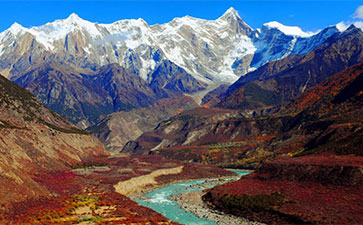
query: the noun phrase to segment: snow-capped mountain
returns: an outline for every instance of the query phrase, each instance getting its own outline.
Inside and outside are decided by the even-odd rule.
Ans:
[[[265,23],[261,29],[253,29],[243,21],[236,10],[230,8],[222,16],[215,20],[207,20],[195,18],[188,16],[173,19],[170,23],[149,26],[142,18],[117,21],[111,24],[103,24],[93,23],[82,19],[74,13],[64,20],[59,20],[37,27],[26,28],[16,23],[0,34],[0,73],[10,78],[14,77],[45,62],[54,61],[59,61],[90,69],[112,63],[117,63],[142,77],[145,81],[152,82],[152,74],[157,66],[165,60],[169,61],[180,67],[197,79],[205,83],[231,83],[248,72],[270,61],[280,59],[292,54],[301,54],[309,51],[322,43],[333,34],[341,31],[335,26],[327,28],[315,34],[307,33],[296,27],[289,27],[276,22]]]

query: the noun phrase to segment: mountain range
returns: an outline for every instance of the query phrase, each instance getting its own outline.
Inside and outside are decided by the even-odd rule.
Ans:
[[[295,55],[303,55],[345,32],[347,28],[340,24],[328,27],[316,33],[303,32],[299,27],[289,27],[276,22],[270,22],[257,29],[249,27],[234,9],[230,8],[222,16],[215,20],[205,20],[188,16],[177,18],[166,24],[149,25],[142,19],[117,21],[111,24],[93,23],[82,19],[74,14],[63,20],[57,20],[38,27],[25,28],[16,23],[0,34],[0,70],[4,76],[29,90],[45,105],[83,128],[93,125],[110,113],[138,108],[151,106],[160,99],[177,97],[183,95],[191,95],[199,104],[205,94],[221,85],[229,85],[240,78],[247,79],[244,75],[259,68],[269,62],[280,59],[297,60]],[[355,26],[360,27],[362,23],[356,22]]]
[[[75,14],[71,14],[67,19],[59,20],[37,27],[25,28],[16,23],[0,34],[0,49],[1,71],[11,80],[31,91],[43,104],[84,128],[95,124],[110,113],[148,107],[165,98],[179,98],[183,95],[191,95],[198,102],[206,94],[206,98],[201,101],[206,104],[209,99],[218,99],[219,107],[254,109],[288,102],[296,96],[335,73],[362,60],[362,38],[361,23],[357,22],[349,27],[339,24],[325,28],[315,33],[304,32],[298,27],[289,27],[276,22],[265,23],[261,28],[253,29],[245,23],[234,9],[230,8],[222,16],[215,20],[206,20],[186,16],[161,25],[149,25],[143,20],[122,20],[109,24],[93,23],[82,19]]]
[[[352,25],[344,32],[335,34],[316,48],[306,54],[292,55],[285,58],[267,63],[256,70],[242,77],[232,85],[229,88],[221,97],[222,101],[218,106],[230,108],[253,108],[287,103],[292,99],[302,93],[308,88],[315,86],[330,76],[347,68],[363,61],[363,34],[362,30]]]
[[[215,20],[205,20],[188,16],[173,19],[170,23],[149,25],[142,19],[117,21],[111,24],[103,24],[93,23],[82,19],[74,14],[63,20],[59,20],[37,27],[25,28],[16,23],[0,34],[0,59],[4,62],[1,66],[1,73],[10,78],[16,77],[34,65],[40,64],[51,61],[61,61],[81,67],[93,69],[97,67],[113,63],[117,63],[151,83],[153,79],[152,74],[162,60],[169,60],[199,80],[206,83],[225,82],[230,83],[235,81],[242,75],[270,61],[280,59],[290,55],[306,53],[318,46],[331,36],[344,30],[341,25],[332,26],[315,33],[305,33],[300,28],[286,26],[274,21],[264,24],[260,29],[253,29],[245,23],[234,8],[230,8],[222,16]]]

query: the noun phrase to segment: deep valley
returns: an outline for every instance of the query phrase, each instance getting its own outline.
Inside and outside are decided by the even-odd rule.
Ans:
[[[306,32],[296,26],[287,26],[275,21],[265,23],[259,28],[253,28],[244,21],[237,10],[231,7],[215,20],[202,19],[189,16],[177,17],[166,23],[149,25],[143,18],[121,20],[111,23],[90,22],[73,13],[66,18],[26,28],[16,22],[0,34],[0,224],[289,224],[361,224],[363,219],[363,14],[359,18],[359,6],[351,21],[324,27],[315,32]],[[239,171],[240,177],[232,169]]]

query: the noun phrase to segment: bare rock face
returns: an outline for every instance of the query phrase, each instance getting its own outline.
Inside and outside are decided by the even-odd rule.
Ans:
[[[1,203],[22,200],[32,197],[39,196],[44,196],[50,194],[46,188],[36,182],[36,176],[40,176],[45,173],[67,169],[71,165],[109,155],[100,142],[95,138],[58,115],[41,105],[29,92],[15,84],[0,76],[0,169],[1,173],[0,180],[0,195]]]
[[[118,153],[128,141],[135,140],[142,134],[145,132],[150,131],[156,127],[158,123],[169,118],[170,117],[180,113],[183,111],[198,107],[191,97],[182,97],[174,99],[162,99],[157,102],[151,107],[134,109],[110,114],[95,125],[87,129],[89,131],[103,142],[107,150],[112,153]]]
[[[195,79],[192,75],[188,74],[185,70],[168,60],[164,60],[156,67],[154,72],[151,75],[151,79],[150,86],[155,92],[164,97],[171,97],[173,93],[191,93],[203,90],[208,86],[204,83]]]

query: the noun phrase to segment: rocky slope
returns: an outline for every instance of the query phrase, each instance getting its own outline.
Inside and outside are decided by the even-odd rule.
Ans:
[[[153,72],[150,77],[151,83],[150,81],[150,86],[159,96],[168,97],[173,97],[169,94],[176,93],[174,94],[181,93],[191,93],[203,90],[208,86],[204,83],[195,79],[195,78],[180,67],[168,60],[165,60],[157,66]]]
[[[202,100],[201,105],[206,105],[210,106],[217,105],[220,101],[221,96],[228,90],[229,86],[230,85],[225,84],[221,84],[221,85],[209,92],[205,95],[203,96]]]
[[[40,104],[29,92],[15,84],[0,76],[0,168],[1,172],[0,181],[0,194],[1,204],[22,200],[33,197],[40,196],[45,196],[50,194],[49,190],[35,180],[35,176],[40,176],[47,173],[66,169],[72,165],[97,158],[103,157],[109,155],[98,140]]]
[[[151,107],[134,109],[131,110],[113,113],[108,115],[95,125],[88,128],[88,131],[97,137],[105,146],[108,151],[112,153],[119,153],[120,151],[127,142],[131,140],[135,140],[142,134],[147,131],[150,131],[156,127],[158,123],[182,112],[190,109],[198,107],[191,97],[179,97],[181,98],[167,99],[162,99],[153,104]]]
[[[116,64],[110,64],[99,68],[95,71],[87,70],[78,67],[65,65],[67,64],[54,62],[47,63],[28,72],[19,77],[14,81],[21,86],[26,88],[30,91],[44,104],[49,108],[84,127],[97,121],[100,116],[104,116],[113,112],[152,105],[159,97],[154,92],[148,84],[138,76],[133,74]]]

